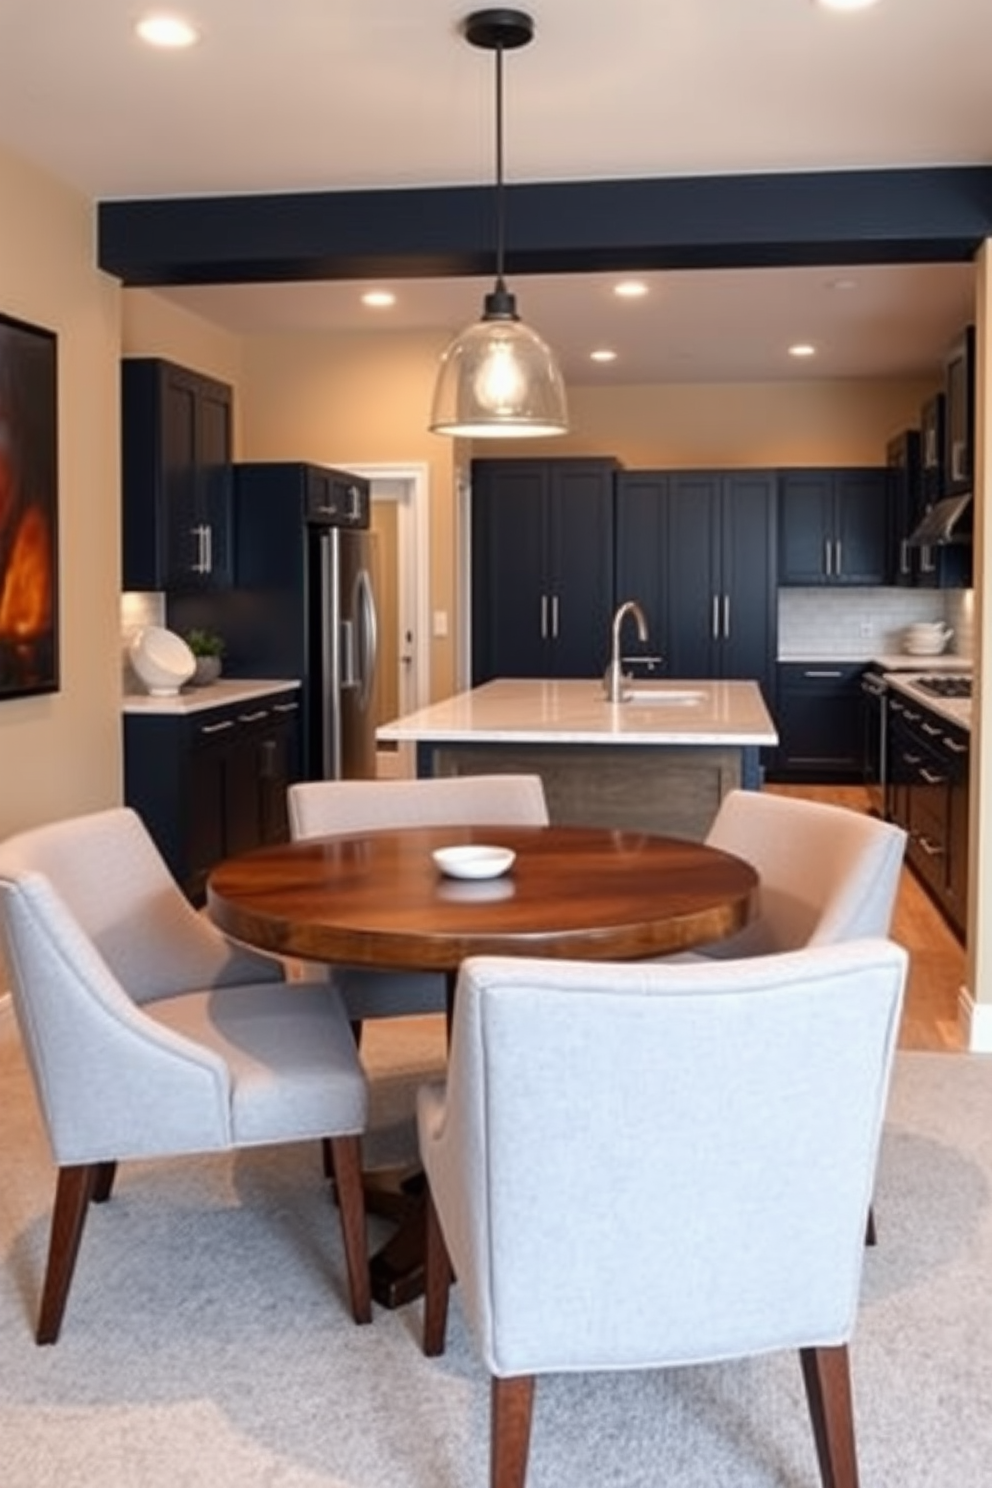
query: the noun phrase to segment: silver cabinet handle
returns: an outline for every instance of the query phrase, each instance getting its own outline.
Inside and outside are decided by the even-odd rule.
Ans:
[[[542,593],[541,598],[541,639],[544,640],[548,638],[548,596]]]
[[[203,572],[209,575],[212,573],[213,566],[212,549],[212,525],[206,524],[203,529],[204,537],[204,565]]]
[[[953,440],[951,447],[950,475],[952,480],[959,481],[965,479],[965,460],[966,442],[962,440]]]
[[[900,555],[899,570],[902,575],[909,575],[911,571],[909,556],[909,547],[908,540],[903,539],[900,544]]]
[[[935,786],[944,784],[946,781],[946,776],[933,773],[924,767],[920,768],[920,775],[927,784]]]
[[[930,857],[939,857],[944,855],[944,848],[931,842],[928,838],[922,835],[918,835],[916,839],[918,844],[925,854]]]
[[[719,639],[719,595],[713,594],[712,601],[711,634],[714,640]]]
[[[968,752],[968,745],[960,743],[953,739],[945,735],[943,738],[943,743],[949,751],[957,755],[966,755]]]
[[[842,674],[841,670],[819,669],[821,670],[805,669],[802,676],[809,678],[840,678]]]
[[[842,545],[839,539],[834,542],[834,575],[839,578],[842,574]]]
[[[931,573],[935,571],[936,565],[933,556],[931,545],[922,545],[920,551],[920,568],[922,572]]]
[[[929,736],[934,737],[941,735],[942,731],[941,727],[929,724],[925,721],[921,721],[921,731]]]
[[[551,601],[552,626],[551,633],[553,639],[557,639],[559,635],[559,599],[558,595],[553,595]]]
[[[274,712],[282,714],[287,714],[295,712],[299,710],[299,704],[295,702],[290,702],[286,703],[278,703],[274,705]]]
[[[214,723],[201,726],[199,732],[203,735],[210,735],[229,730],[235,727],[234,720],[226,719]]]
[[[261,709],[248,714],[238,714],[238,722],[244,724],[250,724],[262,720],[268,716],[268,709]]]
[[[825,573],[828,578],[832,575],[832,568],[831,555],[832,545],[829,538],[824,540],[824,559]]]
[[[724,639],[730,639],[730,601],[728,593],[723,595],[723,635]]]

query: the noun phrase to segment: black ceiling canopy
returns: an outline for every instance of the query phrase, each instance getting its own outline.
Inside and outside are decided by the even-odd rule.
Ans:
[[[967,261],[992,233],[992,166],[955,167],[518,184],[506,188],[512,239],[505,266],[512,274]],[[468,187],[149,199],[102,202],[98,209],[98,264],[128,286],[485,275],[492,264],[491,188]]]

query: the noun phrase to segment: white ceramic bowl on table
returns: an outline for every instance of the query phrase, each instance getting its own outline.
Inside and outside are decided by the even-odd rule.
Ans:
[[[474,844],[468,844],[436,849],[432,855],[435,863],[445,876],[462,879],[485,879],[496,878],[507,872],[515,860],[515,851],[503,847]]]
[[[137,675],[152,696],[176,696],[183,684],[189,681],[196,668],[196,660],[188,644],[178,635],[162,627],[148,626],[138,631],[130,642],[129,653],[132,665]]]

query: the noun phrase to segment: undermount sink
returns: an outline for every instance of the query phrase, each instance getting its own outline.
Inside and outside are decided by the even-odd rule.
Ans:
[[[684,706],[698,705],[706,700],[706,693],[701,690],[668,688],[660,687],[629,688],[624,695],[625,700],[637,704]]]

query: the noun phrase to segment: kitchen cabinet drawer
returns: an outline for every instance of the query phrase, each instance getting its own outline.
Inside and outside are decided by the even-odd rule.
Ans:
[[[288,837],[285,790],[299,775],[299,698],[295,690],[186,714],[124,714],[125,801],[140,813],[182,889],[194,903],[203,903],[208,872],[224,857]]]
[[[781,663],[778,668],[775,718],[780,740],[769,774],[771,779],[817,783],[859,781],[863,778],[864,700],[861,684],[863,664],[823,662],[813,664]]]
[[[887,789],[887,815],[908,832],[906,858],[959,935],[965,935],[968,897],[968,780],[970,739],[967,731],[951,725],[934,712],[896,693],[889,698],[889,781]]]

